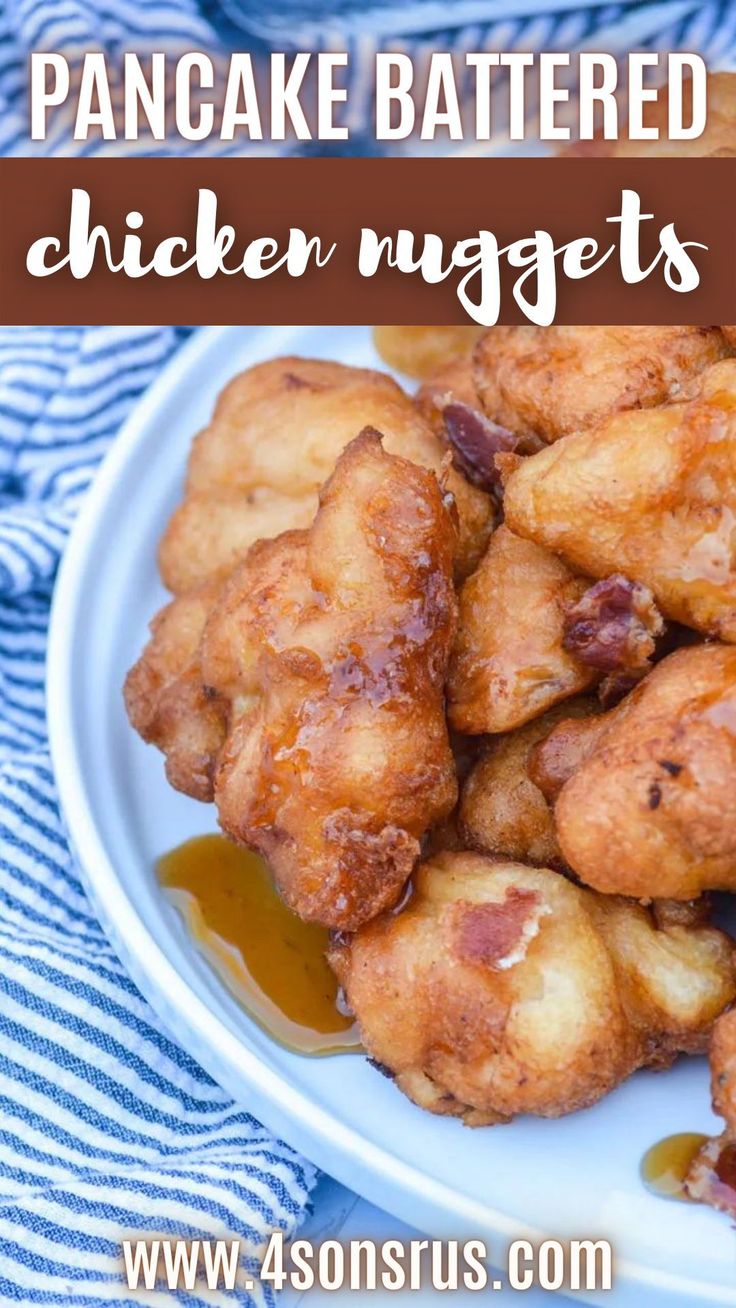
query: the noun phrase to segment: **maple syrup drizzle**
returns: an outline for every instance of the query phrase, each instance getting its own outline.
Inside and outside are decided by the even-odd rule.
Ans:
[[[706,1135],[690,1132],[682,1132],[665,1138],[653,1145],[643,1157],[640,1168],[642,1179],[649,1190],[660,1196],[684,1202],[695,1202],[685,1190],[685,1180],[701,1148],[709,1140]]]
[[[191,838],[158,860],[156,870],[161,885],[182,915],[191,934],[205,958],[254,1019],[280,1043],[299,1053],[324,1054],[361,1048],[354,1019],[339,1010],[337,982],[325,959],[328,931],[298,918],[280,899],[265,861],[259,855],[237,846],[219,834]]]

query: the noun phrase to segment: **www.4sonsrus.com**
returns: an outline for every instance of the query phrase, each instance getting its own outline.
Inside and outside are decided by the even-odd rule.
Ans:
[[[513,1240],[500,1256],[482,1240],[353,1240],[344,1243],[331,1238],[318,1244],[304,1238],[291,1241],[280,1232],[272,1233],[261,1260],[255,1258],[244,1240],[170,1239],[123,1240],[122,1248],[124,1276],[129,1289],[254,1289],[258,1282],[276,1291],[289,1287],[296,1291],[346,1289],[359,1291],[419,1289],[485,1291],[544,1289],[551,1291],[610,1290],[613,1284],[612,1249],[609,1241],[582,1238],[564,1242],[550,1239],[535,1243],[526,1239]]]

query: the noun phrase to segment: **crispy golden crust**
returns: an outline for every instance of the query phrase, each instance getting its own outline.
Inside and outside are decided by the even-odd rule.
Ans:
[[[258,537],[271,538],[296,523],[308,525],[317,506],[317,489],[330,471],[341,448],[361,428],[364,416],[379,417],[388,434],[386,442],[414,461],[440,470],[444,449],[395,382],[381,374],[331,363],[287,358],[255,367],[233,380],[219,399],[211,426],[196,439],[191,454],[185,500],[174,514],[160,546],[163,579],[181,596],[182,604],[166,610],[166,619],[155,623],[152,640],[130,676],[131,720],[144,737],[167,753],[167,773],[174,787],[200,799],[211,799],[214,762],[223,738],[228,706],[221,697],[212,698],[198,676],[196,660],[185,639],[177,644],[174,637],[180,623],[185,636],[195,611],[203,624],[202,597],[213,603],[234,564]],[[491,500],[452,469],[442,477],[458,508],[457,573],[464,576],[483,549],[492,526]]]
[[[331,362],[287,357],[258,365],[235,377],[219,396],[210,425],[194,439],[190,456],[184,502],[174,513],[160,545],[159,560],[164,583],[176,594],[216,575],[224,579],[255,540],[310,525],[316,511],[318,489],[330,474],[342,449],[367,425],[382,431],[387,450],[439,471],[443,450],[408,397],[388,375]]]
[[[199,640],[207,617],[220,589],[215,582],[172,601],[155,616],[151,624],[151,638],[127,676],[124,689],[125,704],[131,723],[146,742],[154,744],[166,754],[166,774],[171,786],[197,799],[209,802],[213,797],[213,776],[218,755],[225,738],[229,713],[229,702],[221,695],[207,690],[203,685],[198,653]]]
[[[233,724],[218,769],[215,790],[221,824],[230,835],[266,856],[285,900],[299,915],[335,928],[352,929],[397,900],[417,858],[422,833],[450,813],[458,789],[443,711],[443,684],[455,623],[455,604],[451,578],[453,532],[435,476],[384,451],[376,433],[364,432],[346,449],[320,496],[320,509],[310,530],[256,545],[232,579],[207,623],[201,647],[205,681],[233,699]]]
[[[652,408],[675,400],[688,391],[701,371],[730,352],[719,328],[685,327],[521,326],[489,328],[476,346],[474,378],[487,416],[523,438],[536,437],[549,444],[568,434],[594,426],[622,411]]]
[[[592,750],[561,788],[554,810],[558,837],[566,861],[583,881],[601,891],[648,898],[690,899],[707,889],[736,889],[736,808],[732,800],[736,786],[736,648],[713,644],[680,650],[663,660],[622,704],[595,722]],[[549,750],[555,731],[540,750]]]
[[[459,624],[448,680],[448,715],[454,729],[470,734],[507,732],[544,713],[552,705],[591,686],[597,674],[566,652],[563,646],[566,611],[584,594],[589,582],[573,574],[561,560],[533,543],[517,537],[504,524],[493,534],[487,551],[476,572],[466,581],[460,593]]]
[[[577,142],[559,152],[563,155],[588,158],[595,157],[728,157],[736,155],[736,77],[732,72],[709,73],[708,82],[708,108],[706,128],[702,135],[690,141],[671,141],[668,135],[668,104],[666,91],[655,101],[643,106],[643,123],[646,128],[659,128],[660,140],[631,140],[625,137],[617,141],[607,141],[599,134],[593,141]],[[683,122],[692,122],[692,83],[690,79],[683,81]]]
[[[546,798],[529,774],[529,762],[535,747],[544,740],[560,721],[586,717],[601,711],[596,699],[579,698],[556,706],[540,717],[514,732],[491,739],[485,746],[462,788],[459,810],[460,847],[494,855],[502,855],[528,864],[557,867],[564,863],[558,846],[552,810]]]
[[[521,461],[506,482],[504,505],[507,523],[515,532],[562,556],[571,567],[600,578],[618,570],[649,587],[664,615],[724,640],[736,641],[736,561],[732,544],[736,527],[736,361],[727,360],[703,373],[695,399],[651,411],[621,414],[590,430],[571,435],[554,447]]]
[[[391,377],[381,373],[325,361],[286,357],[255,366],[233,379],[220,395],[210,425],[194,439],[190,456],[185,497],[172,516],[159,548],[159,563],[164,583],[175,593],[183,592],[211,577],[226,578],[254,541],[309,526],[316,510],[318,489],[331,473],[340,451],[367,425],[380,430],[387,450],[439,473],[446,450],[414,404]],[[454,496],[458,510],[457,572],[465,576],[485,546],[492,523],[491,501],[452,468],[445,475],[447,488]]]
[[[702,1050],[714,1020],[735,995],[731,944],[723,934],[709,928],[674,927],[660,931],[646,909],[618,898],[607,899],[575,886],[556,873],[466,853],[441,854],[417,870],[412,898],[399,914],[386,914],[331,948],[330,960],[358,1021],[368,1053],[393,1074],[401,1091],[430,1111],[461,1116],[470,1124],[494,1123],[524,1112],[553,1117],[593,1104],[639,1066],[668,1062],[679,1050]]]
[[[440,470],[444,450],[395,381],[378,373],[325,362],[287,358],[260,365],[234,379],[218,400],[211,425],[193,442],[184,502],[173,515],[159,548],[162,577],[183,603],[166,610],[166,618],[155,624],[152,640],[128,679],[132,724],[167,754],[167,775],[175,787],[199,799],[213,799],[213,767],[224,737],[228,705],[222,696],[211,697],[198,674],[198,664],[185,640],[177,645],[175,634],[180,622],[185,632],[195,610],[203,622],[201,595],[212,603],[233,567],[258,537],[270,538],[295,525],[308,525],[317,509],[317,489],[331,471],[339,451],[367,421],[380,419],[387,444],[420,463]],[[448,489],[454,491],[459,514],[459,560],[468,549],[472,560],[487,539],[484,497],[454,472]]]

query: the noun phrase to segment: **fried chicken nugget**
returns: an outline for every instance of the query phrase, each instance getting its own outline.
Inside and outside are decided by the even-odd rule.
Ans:
[[[146,742],[154,744],[166,754],[165,772],[172,787],[197,799],[209,802],[213,797],[213,779],[217,757],[225,739],[229,715],[229,701],[203,685],[199,656],[199,641],[207,617],[220,591],[219,583],[210,582],[187,594],[178,597],[158,612],[151,624],[151,637],[140,657],[127,675],[124,688],[124,699],[130,722]]]
[[[440,470],[445,448],[415,411],[412,402],[390,378],[378,373],[318,361],[284,359],[252,368],[231,383],[220,398],[211,425],[193,444],[185,502],[175,511],[160,547],[161,574],[178,598],[152,626],[151,640],[130,676],[126,695],[131,723],[142,736],[168,754],[167,773],[173,786],[195,798],[211,801],[213,768],[226,731],[227,703],[220,697],[213,699],[199,680],[188,637],[193,612],[201,616],[204,597],[214,604],[218,586],[257,537],[273,537],[292,523],[307,526],[317,506],[317,489],[331,471],[338,453],[363,425],[364,418],[379,418],[388,435],[386,444],[419,463]],[[451,468],[442,477],[458,508],[456,570],[459,578],[471,571],[487,542],[493,519],[492,501]],[[173,638],[180,628],[182,640]]]
[[[335,941],[328,956],[359,1024],[362,1040],[370,1055],[394,1075],[399,1088],[419,1105],[436,1113],[457,1115],[473,1126],[503,1121],[520,1112],[555,1117],[593,1104],[640,1066],[667,1064],[679,1051],[703,1051],[713,1022],[735,995],[731,941],[717,929],[675,926],[659,929],[649,911],[624,899],[599,896],[552,871],[488,859],[479,854],[447,852],[420,866],[414,877],[414,893],[401,913],[383,914],[351,938]]]
[[[555,706],[543,715],[515,731],[491,739],[484,747],[462,787],[459,806],[458,825],[463,847],[494,855],[501,855],[525,863],[550,867],[561,867],[564,863],[557,839],[552,809],[545,796],[530,775],[530,763],[535,747],[544,740],[559,722],[586,718],[601,711],[596,699],[582,697]]]
[[[387,374],[326,361],[287,357],[256,365],[234,378],[219,396],[210,425],[194,439],[190,456],[184,501],[173,514],[159,547],[159,565],[164,582],[176,595],[214,576],[225,578],[255,540],[309,526],[317,507],[317,494],[344,447],[366,426],[381,430],[387,450],[439,473],[445,450],[406,393]],[[487,538],[487,506],[457,472],[450,473],[447,489],[455,496],[458,508],[460,571],[465,552],[478,552]],[[475,533],[482,535],[480,545],[473,545]]]
[[[514,534],[506,525],[498,527],[477,570],[464,584],[460,593],[458,630],[448,678],[448,715],[454,729],[469,734],[507,732],[544,713],[551,705],[586,689],[597,678],[594,670],[566,652],[564,645],[566,611],[581,598],[590,583],[572,573],[565,563],[546,550]]]
[[[504,502],[506,520],[512,531],[562,556],[570,567],[600,578],[619,570],[650,588],[663,615],[728,642],[736,639],[736,360],[719,363],[702,374],[696,396],[688,402],[642,412],[620,414],[520,462],[507,480]]]
[[[317,507],[317,491],[332,471],[340,451],[366,426],[375,426],[383,433],[387,448],[428,467],[439,468],[443,452],[401,388],[385,374],[330,362],[287,357],[256,365],[232,379],[219,396],[210,425],[195,438],[190,455],[184,503],[175,511],[160,545],[159,560],[164,583],[177,594],[215,575],[225,578],[255,540],[309,525]]]
[[[736,889],[736,808],[732,800],[736,789],[736,649],[726,645],[706,644],[677,651],[663,660],[615,710],[589,723],[574,723],[576,736],[593,731],[579,766],[562,786],[555,807],[556,832],[565,861],[585,883],[602,892],[626,894],[637,898],[691,899],[708,889]],[[561,724],[537,750],[537,765],[567,725]]]
[[[214,604],[219,588],[243,553],[258,537],[272,537],[291,525],[308,525],[316,508],[318,487],[330,472],[340,450],[371,417],[380,417],[389,437],[407,456],[439,469],[443,449],[416,416],[411,401],[390,378],[374,372],[324,362],[287,358],[256,366],[234,379],[220,396],[211,425],[195,439],[190,458],[185,502],[175,511],[159,548],[162,577],[178,598],[153,621],[151,639],[126,683],[126,701],[132,726],[167,755],[167,774],[172,785],[195,798],[211,801],[214,767],[227,725],[227,702],[220,696],[213,698],[202,684],[190,637],[195,617],[200,631],[205,621],[204,603]]]
[[[233,721],[216,776],[215,793],[221,824],[229,836],[259,851],[268,860],[285,901],[303,918],[350,931],[397,900],[416,861],[424,831],[450,813],[458,793],[444,714],[443,685],[456,621],[452,566],[453,529],[435,475],[384,450],[377,432],[365,431],[349,445],[320,494],[320,507],[311,529],[257,544],[234,575],[206,625],[201,648],[204,680],[233,701]]]
[[[489,328],[475,347],[474,378],[487,417],[525,439],[537,437],[549,445],[571,433],[597,425],[622,411],[648,409],[670,402],[687,393],[702,370],[731,352],[719,328],[676,326],[563,326],[539,327],[526,325]]]

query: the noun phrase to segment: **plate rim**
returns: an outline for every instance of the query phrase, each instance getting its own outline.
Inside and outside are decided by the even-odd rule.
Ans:
[[[253,330],[267,333],[285,329],[202,326],[179,348],[136,402],[111,444],[89,486],[67,540],[52,594],[47,650],[46,701],[50,756],[67,836],[85,884],[111,942],[140,990],[169,1031],[171,1014],[177,1019],[174,1039],[186,1049],[189,1040],[196,1048],[196,1058],[220,1084],[222,1066],[229,1072],[224,1090],[238,1101],[237,1084],[259,1096],[257,1114],[265,1126],[320,1169],[411,1226],[434,1219],[441,1226],[449,1216],[468,1230],[507,1239],[549,1239],[549,1233],[524,1225],[497,1208],[482,1205],[369,1140],[354,1128],[336,1120],[305,1092],[293,1086],[237,1037],[177,970],[137,912],[104,842],[89,803],[74,731],[74,647],[80,619],[90,548],[103,521],[108,497],[136,448],[151,438],[151,417],[192,365],[233,331]],[[710,1282],[678,1276],[630,1259],[616,1259],[616,1287],[647,1288],[664,1292],[675,1306],[683,1294],[707,1303],[736,1305],[736,1290]],[[591,1302],[611,1302],[608,1292],[578,1292],[576,1298]],[[201,1054],[215,1048],[212,1061]]]

